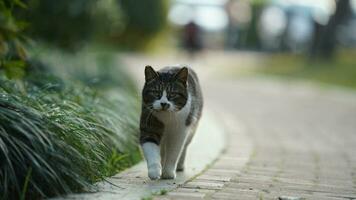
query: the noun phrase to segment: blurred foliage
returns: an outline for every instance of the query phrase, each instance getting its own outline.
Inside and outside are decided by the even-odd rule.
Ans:
[[[51,0],[2,0],[0,3],[0,68],[4,70],[8,78],[20,79],[27,74],[25,67],[29,65],[24,45],[24,41],[39,41],[48,44],[49,46],[72,52],[82,47],[91,41],[113,45],[118,48],[136,50],[145,48],[154,37],[165,26],[167,10],[167,6],[164,0],[131,1],[129,0],[108,0],[104,1],[88,0],[63,0],[54,2]]]
[[[19,0],[2,0],[0,3],[0,70],[3,69],[8,77],[11,78],[18,79],[23,77],[26,63],[25,61],[27,57],[25,49],[23,45],[24,41],[26,41],[26,38],[23,34],[24,30],[28,24],[24,21],[20,20],[13,15],[15,10],[24,10],[28,7],[24,3]]]
[[[356,89],[356,60],[355,62],[356,51],[352,50],[344,50],[340,51],[332,61],[328,60],[319,59],[312,62],[307,60],[302,55],[286,54],[276,54],[272,55],[264,62],[265,66],[264,68],[259,68],[259,72],[271,75],[277,75],[281,77],[294,79],[296,78],[320,82],[325,83],[351,87]]]
[[[118,0],[119,3],[123,12],[123,16],[126,23],[126,26],[124,30],[121,34],[117,36],[117,41],[119,45],[123,48],[128,49],[137,49],[144,48],[153,37],[166,25],[166,19],[167,13],[168,8],[167,1],[163,0],[148,0],[142,1],[122,0]]]
[[[247,34],[246,40],[242,46],[243,47],[250,49],[259,49],[261,48],[261,44],[260,39],[258,35],[258,22],[261,15],[262,11],[267,4],[267,1],[263,0],[255,0],[251,2],[252,12],[251,22],[250,22],[247,30]]]
[[[125,88],[132,91],[136,91],[136,86],[127,73],[121,66],[122,64],[120,59],[115,53],[109,52],[98,51],[93,48],[86,48],[80,51],[81,52],[72,53],[50,50],[46,48],[43,48],[40,53],[36,55],[36,59],[41,61],[51,67],[46,68],[47,74],[55,74],[58,76],[75,81],[78,81],[85,85],[101,90],[108,90],[119,87],[121,88]],[[38,72],[42,71],[42,73],[35,73],[44,76],[43,70],[40,64],[36,64]],[[32,75],[36,71],[32,70]]]
[[[91,9],[95,4],[96,0],[61,0],[55,2],[51,0],[27,0],[28,9],[22,10],[16,14],[27,20],[31,24],[27,32],[32,39],[39,39],[50,44],[67,49],[76,49],[82,45],[82,43],[88,40],[96,27],[92,22],[92,16]]]
[[[107,0],[103,1],[91,0],[64,0],[53,2],[53,0],[26,0],[29,8],[16,14],[29,21],[30,25],[27,31],[28,35],[34,39],[40,40],[54,46],[67,50],[76,50],[83,46],[88,42],[95,40],[109,44],[114,43],[118,48],[133,49],[138,49],[145,46],[164,26],[166,17],[167,7],[164,0],[151,0],[141,1],[119,0]]]

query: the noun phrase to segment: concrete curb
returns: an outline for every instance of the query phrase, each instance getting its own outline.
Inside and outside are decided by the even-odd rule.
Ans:
[[[74,194],[55,199],[76,199],[95,200],[100,199],[139,200],[150,195],[159,193],[164,190],[169,191],[174,189],[195,177],[214,161],[221,154],[225,147],[225,135],[222,127],[217,122],[209,111],[204,111],[198,130],[188,150],[186,171],[177,174],[177,178],[174,180],[161,180],[151,181],[147,176],[147,170],[145,160],[136,165],[114,176],[107,179],[107,181],[98,183],[98,191],[94,193],[88,193]]]

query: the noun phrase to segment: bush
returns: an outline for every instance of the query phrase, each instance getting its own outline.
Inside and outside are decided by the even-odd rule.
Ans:
[[[21,10],[15,13],[20,18],[26,19],[29,23],[29,26],[26,32],[32,39],[39,40],[60,48],[68,50],[75,50],[82,46],[86,42],[90,39],[97,25],[93,23],[93,18],[91,10],[95,5],[96,0],[62,0],[54,2],[51,0],[26,0],[27,9]]]
[[[92,183],[114,174],[140,160],[140,156],[136,143],[136,139],[138,131],[138,102],[133,92],[122,88],[115,88],[120,95],[110,95],[109,97],[98,91],[80,84],[62,80],[58,77],[47,75],[46,81],[34,84],[28,77],[24,82],[25,91],[17,86],[14,82],[3,77],[0,80],[0,192],[0,199],[16,199],[20,198],[35,199],[91,188]]]
[[[5,69],[6,75],[11,78],[22,78],[24,75],[25,61],[27,56],[23,44],[27,39],[23,34],[24,30],[27,26],[27,22],[19,20],[15,17],[13,12],[18,9],[21,10],[27,7],[19,0],[4,0],[0,2],[0,70],[1,68]]]
[[[126,25],[125,28],[121,34],[117,35],[117,41],[120,47],[128,49],[136,49],[145,48],[148,43],[153,39],[155,35],[161,31],[166,25],[167,7],[166,1],[162,0],[148,0],[142,1],[122,0],[118,0],[122,9],[123,15],[124,20]]]

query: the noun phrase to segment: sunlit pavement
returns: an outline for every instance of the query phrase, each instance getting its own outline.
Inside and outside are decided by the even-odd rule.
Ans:
[[[154,197],[158,199],[282,199],[356,199],[356,93],[347,90],[322,88],[313,85],[301,83],[289,83],[278,80],[263,79],[249,76],[236,78],[224,78],[218,71],[224,71],[223,75],[229,74],[229,70],[235,72],[235,67],[239,67],[239,58],[245,58],[244,63],[264,64],[260,61],[260,55],[246,53],[242,54],[236,53],[237,56],[220,54],[215,59],[211,53],[208,58],[195,59],[194,66],[201,76],[201,80],[204,90],[206,105],[214,108],[218,115],[238,120],[235,127],[242,126],[248,138],[242,139],[252,143],[252,147],[234,145],[240,142],[230,127],[230,139],[226,154],[221,156],[223,160],[210,167],[216,171],[212,174],[208,174],[204,181],[192,180],[174,191],[162,196]],[[168,64],[166,60],[157,58],[137,57],[133,56],[124,61],[133,65],[154,62],[160,66]],[[249,155],[248,161],[242,167],[239,163],[239,158]],[[224,66],[231,64],[234,68],[225,67],[219,69],[221,63],[214,64],[214,60],[222,62]],[[179,59],[172,62],[178,63]],[[252,151],[245,149],[250,147]]]

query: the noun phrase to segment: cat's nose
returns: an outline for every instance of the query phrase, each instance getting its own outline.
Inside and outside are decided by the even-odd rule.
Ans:
[[[163,103],[160,103],[163,110],[167,110],[168,109],[170,105],[167,103],[161,102]]]

